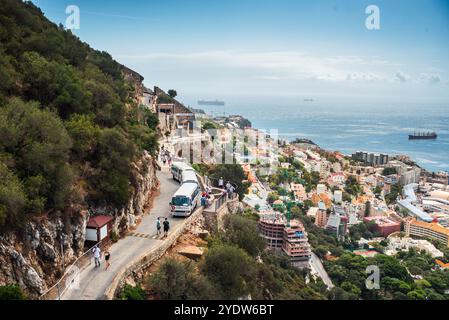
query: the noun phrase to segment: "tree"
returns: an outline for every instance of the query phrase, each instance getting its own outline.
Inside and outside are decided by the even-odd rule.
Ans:
[[[245,250],[249,254],[252,256],[257,256],[265,249],[266,245],[265,241],[260,237],[257,224],[254,220],[251,220],[242,216],[236,215],[229,215],[225,217],[224,223],[225,231],[224,237],[228,243],[234,244]]]
[[[206,122],[202,125],[202,130],[206,131],[209,130],[214,130],[218,128],[217,125],[212,122],[208,121]]]
[[[39,187],[33,190],[38,192],[32,195],[39,203],[43,198],[47,204],[57,209],[62,208],[69,194],[73,180],[73,172],[68,164],[69,152],[72,142],[61,120],[53,113],[46,110],[41,110],[36,103],[25,103],[19,99],[12,99],[5,108],[0,109],[0,134],[3,138],[0,142],[0,152],[13,169],[18,178],[24,182],[25,186],[30,185],[37,187],[35,183],[39,180],[42,182]]]
[[[128,199],[130,192],[130,187],[129,180],[131,172],[130,164],[135,155],[136,151],[134,144],[130,143],[125,134],[120,128],[115,128],[111,129],[105,129],[100,132],[98,143],[94,159],[99,171],[96,176],[92,177],[94,183],[100,192],[95,198],[109,201],[118,206],[124,205]]]
[[[372,204],[368,201],[366,201],[365,206],[364,216],[367,217],[370,215],[371,205]]]
[[[0,227],[7,225],[15,225],[21,218],[24,212],[23,212],[26,205],[27,198],[22,184],[16,175],[13,174],[4,164],[0,162]]]
[[[382,175],[386,176],[394,174],[397,174],[397,169],[393,167],[388,167],[384,168],[384,169],[382,173]]]
[[[236,299],[244,296],[250,293],[254,284],[253,281],[255,274],[255,264],[244,250],[228,245],[217,245],[212,247],[211,247],[205,256],[200,267],[201,271],[216,285],[223,298],[228,299]]]
[[[237,187],[235,191],[239,196],[240,201],[248,191],[249,183],[245,181],[247,177],[241,166],[238,164],[220,164],[214,166],[210,168],[209,173],[210,177],[216,180],[220,179],[221,176],[225,181],[229,181]]]
[[[72,151],[78,159],[83,159],[92,154],[96,146],[97,141],[100,131],[100,127],[94,124],[93,120],[91,116],[75,114],[65,125],[72,139],[73,143]]]
[[[171,98],[175,98],[177,95],[177,94],[176,90],[173,89],[169,89],[167,93],[168,93],[168,94]]]
[[[273,203],[273,202],[279,199],[279,195],[275,192],[270,192],[267,197],[267,201],[271,206]]]
[[[78,71],[73,67],[53,61],[49,61],[35,52],[28,52],[23,55],[24,73],[24,89],[25,95],[28,99],[37,100],[43,105],[54,108],[63,119],[68,119],[73,113],[83,113],[89,111],[91,103],[91,92],[86,89]]]
[[[149,279],[149,284],[154,294],[159,298],[165,300],[185,300],[208,299],[213,299],[216,295],[215,290],[210,282],[204,276],[196,274],[193,268],[193,264],[190,262],[179,262],[173,259],[166,259],[159,268],[158,271],[152,274]]]
[[[145,294],[144,290],[139,286],[134,287],[128,284],[126,284],[123,289],[120,295],[120,299],[123,300],[144,300]]]

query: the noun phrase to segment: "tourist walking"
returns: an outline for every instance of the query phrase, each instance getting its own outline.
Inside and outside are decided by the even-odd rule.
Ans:
[[[157,232],[157,236],[159,236],[161,233],[161,226],[160,217],[158,217],[156,223]]]
[[[224,181],[222,177],[221,176],[218,182],[218,187],[222,189],[224,188]]]
[[[110,257],[110,252],[108,251],[106,251],[104,255],[105,259],[105,263],[106,265],[105,270],[107,270],[110,265],[110,261],[109,263]]]
[[[164,236],[165,238],[168,234],[168,233],[170,226],[169,222],[167,218],[166,217],[163,223]]]
[[[167,157],[168,159],[168,164],[170,167],[172,162],[172,158],[169,153]]]
[[[95,265],[95,267],[100,267],[101,261],[101,250],[97,244],[93,249],[93,253]]]

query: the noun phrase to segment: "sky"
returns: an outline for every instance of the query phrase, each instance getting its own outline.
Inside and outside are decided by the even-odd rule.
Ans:
[[[80,28],[72,31],[95,49],[107,51],[117,60],[143,75],[146,87],[159,86],[164,89],[175,88],[181,98],[225,99],[229,96],[256,97],[260,99],[273,96],[318,98],[325,97],[331,101],[335,97],[349,101],[404,101],[441,104],[449,104],[449,0],[443,0],[251,0],[138,0],[134,1],[74,0],[32,0],[52,22],[66,24],[66,6],[77,5],[80,11]],[[364,25],[368,15],[365,10],[370,4],[379,7],[380,30],[370,30]]]

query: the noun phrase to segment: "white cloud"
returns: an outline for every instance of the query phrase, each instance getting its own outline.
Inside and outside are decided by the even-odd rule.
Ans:
[[[420,75],[420,79],[431,84],[436,84],[441,82],[441,77],[439,74],[435,74],[421,73]]]
[[[402,83],[404,83],[408,81],[409,79],[410,81],[410,76],[409,76],[401,71],[398,71],[395,75],[395,79],[401,82]]]
[[[162,63],[164,62],[198,65],[202,68],[215,67],[233,68],[240,70],[244,69],[254,72],[253,78],[265,80],[293,79],[298,80],[316,80],[336,82],[353,81],[378,81],[387,79],[387,73],[382,74],[379,69],[391,66],[389,62],[376,57],[344,56],[331,56],[325,57],[313,56],[302,52],[292,51],[254,52],[231,51],[208,51],[182,54],[178,53],[160,53],[132,56],[123,56],[117,55],[117,58],[143,62]]]

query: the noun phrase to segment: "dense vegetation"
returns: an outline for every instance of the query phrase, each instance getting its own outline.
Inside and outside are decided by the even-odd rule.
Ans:
[[[207,175],[213,182],[214,186],[218,186],[218,180],[222,177],[225,183],[228,181],[236,187],[235,191],[239,196],[240,201],[247,192],[249,187],[250,183],[246,181],[247,177],[240,164],[220,164],[216,165],[194,164],[193,166],[196,171],[203,175]]]
[[[429,254],[412,249],[398,252],[395,256],[388,256],[380,253],[373,257],[364,257],[354,254],[349,251],[356,247],[356,241],[361,237],[368,239],[377,235],[372,224],[359,224],[350,228],[350,237],[344,240],[338,240],[324,230],[314,225],[311,218],[301,215],[301,219],[308,233],[309,241],[314,251],[320,258],[324,258],[329,252],[334,258],[324,261],[324,265],[335,287],[327,293],[329,299],[343,300],[364,299],[390,299],[413,300],[440,299],[449,299],[445,292],[449,285],[449,270],[440,270],[436,268],[435,260]],[[380,290],[368,290],[365,282],[367,278],[366,268],[372,264],[380,268]],[[382,252],[382,241],[375,249]]]
[[[163,261],[156,272],[152,273],[146,281],[148,289],[147,295],[157,299],[230,299],[245,298],[250,295],[252,299],[326,299],[324,284],[320,281],[316,282],[312,279],[307,285],[305,279],[306,273],[291,266],[288,257],[282,254],[276,254],[266,249],[265,243],[258,233],[254,213],[246,212],[241,215],[231,215],[226,217],[223,230],[208,239],[207,253],[198,261],[190,261],[184,262],[169,258]],[[130,297],[130,287],[125,290]],[[138,287],[132,291],[134,295]]]
[[[327,261],[325,265],[329,274],[336,285],[344,289],[349,298],[378,299],[425,300],[437,300],[448,299],[444,292],[449,286],[449,271],[435,270],[435,264],[433,259],[426,253],[411,249],[407,252],[400,252],[395,256],[387,256],[383,254],[379,254],[371,258],[367,258],[348,253],[341,255],[337,261]],[[380,290],[368,290],[365,283],[367,277],[366,268],[371,265],[378,266],[380,271]]]
[[[157,119],[148,111],[133,103],[131,86],[124,80],[122,66],[111,58],[110,54],[94,50],[61,26],[56,26],[45,18],[40,10],[31,3],[14,0],[2,0],[0,6],[0,135],[0,227],[19,226],[29,215],[46,211],[62,210],[69,203],[87,203],[121,206],[125,204],[133,187],[130,183],[131,163],[145,149],[152,153],[157,149],[156,130]]]

